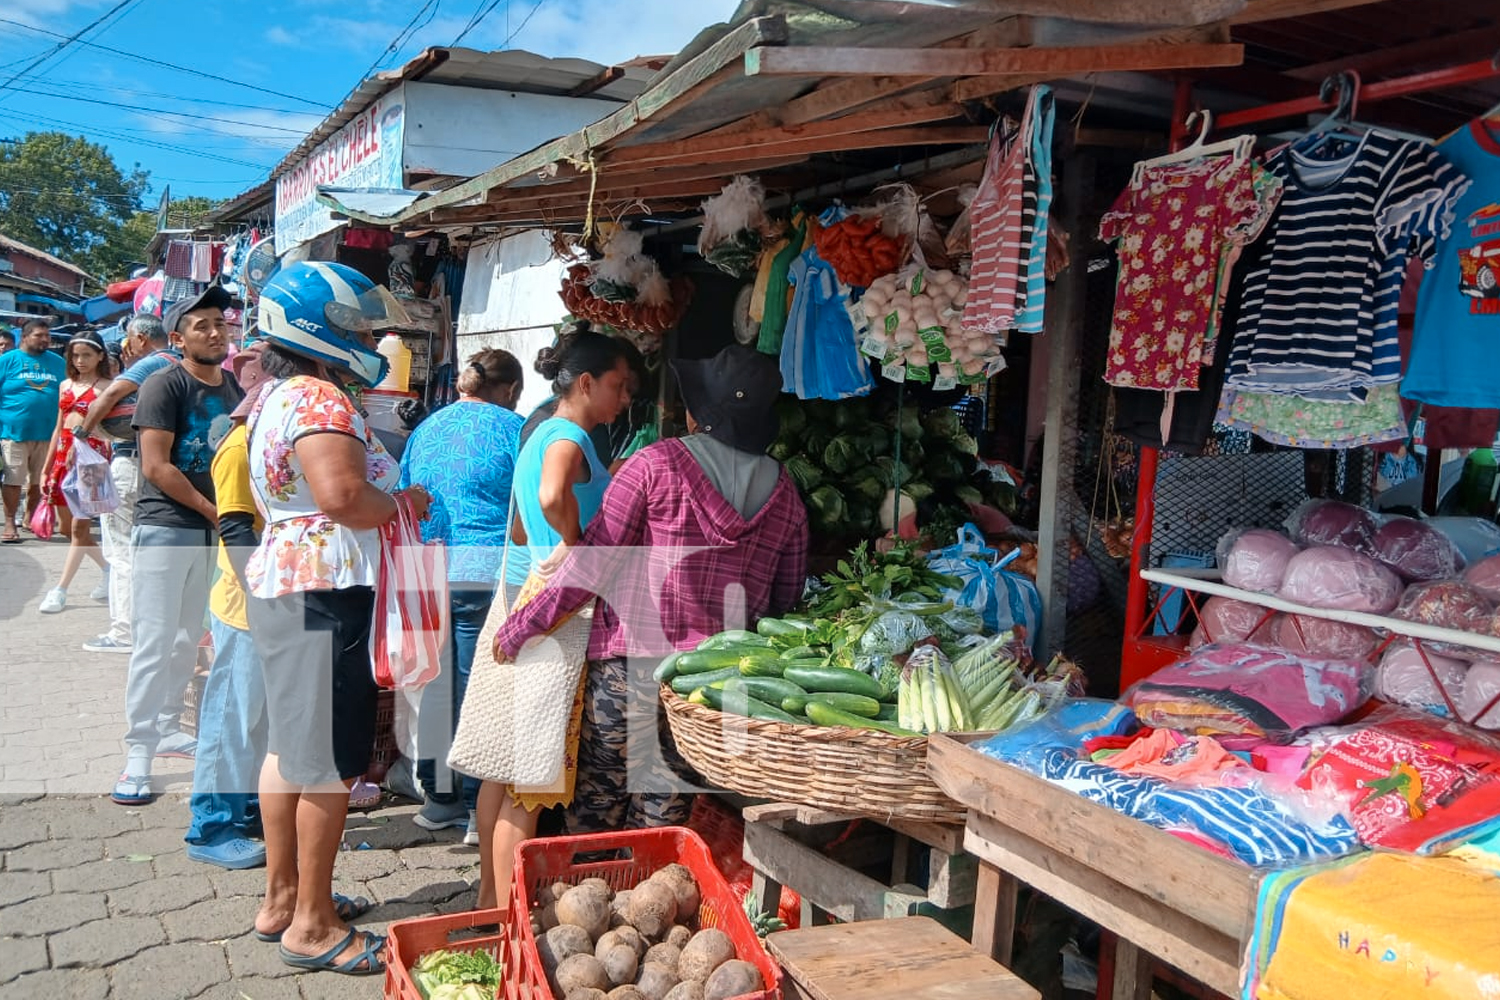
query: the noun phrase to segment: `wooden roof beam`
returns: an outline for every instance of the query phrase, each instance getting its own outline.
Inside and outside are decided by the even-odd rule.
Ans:
[[[1247,0],[1242,10],[1228,18],[1230,24],[1245,24],[1302,17],[1308,15],[1367,5],[1379,0]]]
[[[592,77],[583,81],[567,92],[565,96],[572,98],[587,96],[617,81],[625,76],[625,69],[620,66],[609,66]]]
[[[938,126],[926,127],[884,128],[853,133],[815,134],[799,137],[772,137],[752,145],[735,144],[716,149],[697,149],[686,151],[662,149],[646,157],[610,161],[616,165],[627,165],[638,168],[649,164],[656,167],[734,162],[751,163],[762,157],[766,159],[797,155],[808,156],[825,153],[900,146],[981,143],[988,138],[988,128],[981,126]],[[663,147],[675,145],[667,142]]]
[[[1239,65],[1243,60],[1243,46],[1235,44],[1192,43],[1175,45],[1143,44],[973,50],[835,48],[831,47],[789,47],[752,50],[745,54],[746,75],[813,75],[859,77],[889,75],[939,77],[962,77],[1043,74],[1060,77],[1092,72],[1185,69]]]
[[[1473,60],[1500,50],[1500,23],[1462,32],[1395,45],[1341,59],[1334,59],[1289,70],[1285,74],[1300,80],[1316,82],[1343,70],[1355,70],[1366,77],[1396,71],[1408,71],[1421,63],[1442,62],[1450,63]]]
[[[1003,0],[997,7],[1011,13],[1098,23],[1136,25],[1201,25],[1219,21],[1242,12],[1248,0]]]

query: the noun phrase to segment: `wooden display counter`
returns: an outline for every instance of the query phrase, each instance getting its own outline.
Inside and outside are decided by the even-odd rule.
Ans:
[[[1259,873],[1249,867],[1212,854],[972,749],[963,736],[934,735],[929,742],[928,769],[941,788],[969,809],[963,847],[980,860],[973,944],[1003,965],[1009,965],[1016,918],[1016,891],[1022,882],[1068,906],[1118,937],[1111,981],[1101,980],[1100,995],[1120,1000],[1149,1000],[1151,956],[1224,995],[1237,996],[1241,958],[1253,925]]]

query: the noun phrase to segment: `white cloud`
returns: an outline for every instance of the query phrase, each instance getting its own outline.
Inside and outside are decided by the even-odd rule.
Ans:
[[[264,36],[266,40],[272,44],[280,46],[292,46],[298,44],[298,39],[283,27],[279,25],[274,25],[265,32]]]
[[[210,116],[231,118],[236,122],[193,120],[169,116],[139,114],[135,115],[149,131],[176,136],[201,135],[242,139],[259,146],[280,151],[295,145],[324,119],[321,114],[303,114],[232,108],[227,114],[223,108],[199,107],[183,109],[189,113]]]
[[[56,26],[61,18],[74,9],[89,10],[102,7],[104,0],[9,0],[0,8],[6,18],[49,30],[59,30]]]

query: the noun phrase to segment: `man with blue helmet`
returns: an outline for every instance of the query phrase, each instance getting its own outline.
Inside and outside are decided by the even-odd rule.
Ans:
[[[251,486],[266,524],[246,571],[250,630],[264,665],[269,750],[260,778],[259,801],[266,841],[267,893],[254,924],[258,938],[279,942],[282,961],[294,967],[365,976],[383,971],[383,937],[348,926],[370,904],[333,895],[331,881],[353,784],[367,769],[375,737],[376,694],[368,651],[380,548],[379,528],[396,518],[399,465],[379,441],[344,388],[349,379],[373,387],[386,373],[386,360],[362,341],[361,336],[408,322],[397,300],[352,268],[330,263],[298,262],[278,271],[262,290],[257,325],[267,345],[260,364],[273,381],[263,388],[247,420]],[[417,517],[425,518],[431,499],[420,485],[401,491]]]

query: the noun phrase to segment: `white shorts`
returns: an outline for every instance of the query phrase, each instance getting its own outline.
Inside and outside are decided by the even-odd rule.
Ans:
[[[47,461],[49,456],[49,441],[6,441],[0,441],[0,454],[3,458],[4,470],[3,485],[18,487],[26,485],[29,477],[30,484],[40,488],[45,478]]]

